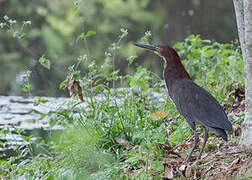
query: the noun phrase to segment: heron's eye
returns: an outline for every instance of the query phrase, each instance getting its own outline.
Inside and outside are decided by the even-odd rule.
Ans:
[[[162,50],[162,49],[158,47],[155,49],[159,52],[163,51]]]

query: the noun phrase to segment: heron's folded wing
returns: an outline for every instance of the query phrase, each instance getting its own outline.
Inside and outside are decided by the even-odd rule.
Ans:
[[[232,125],[228,119],[226,114],[216,99],[209,93],[204,89],[197,85],[191,80],[184,79],[177,82],[173,84],[171,88],[172,92],[171,93],[171,97],[177,108],[180,113],[189,121],[196,122],[207,127],[218,128],[230,131],[232,130]]]

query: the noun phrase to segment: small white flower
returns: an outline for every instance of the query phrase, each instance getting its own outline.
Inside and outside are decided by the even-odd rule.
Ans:
[[[28,80],[32,72],[33,71],[27,70],[29,71],[21,72],[20,75],[18,75],[21,81],[24,82]]]
[[[9,22],[10,24],[14,24],[18,21],[14,20],[11,20],[10,18]]]
[[[145,34],[145,36],[151,36],[151,31],[146,31]]]
[[[31,21],[23,21],[24,26],[25,25],[27,24],[31,25]]]
[[[121,28],[120,31],[123,33],[128,33],[128,29]]]
[[[4,23],[0,23],[0,28],[3,28],[4,27]]]
[[[112,54],[108,52],[105,52],[105,55],[106,57],[110,56],[111,58]]]
[[[80,55],[77,59],[78,61],[87,60],[88,58],[89,57],[85,54],[86,55]]]
[[[5,19],[7,21],[9,18],[6,14],[4,17],[4,21]]]

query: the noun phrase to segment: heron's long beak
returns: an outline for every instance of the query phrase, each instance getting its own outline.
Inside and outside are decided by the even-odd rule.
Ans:
[[[143,48],[157,52],[158,50],[155,46],[151,45],[147,45],[135,43],[133,43],[134,45],[139,47]]]

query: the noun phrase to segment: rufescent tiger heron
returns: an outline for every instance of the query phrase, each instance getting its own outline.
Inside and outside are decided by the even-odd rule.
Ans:
[[[207,128],[216,132],[224,139],[222,140],[228,141],[227,135],[225,131],[232,131],[232,125],[229,120],[225,112],[217,100],[208,92],[204,89],[193,82],[188,73],[185,69],[178,54],[172,47],[163,45],[158,45],[156,46],[134,43],[134,45],[143,48],[153,51],[166,61],[166,65],[163,74],[169,96],[175,105],[179,113],[184,116],[194,133],[194,143],[187,157],[186,161],[190,161],[193,152],[197,146],[199,139],[196,129],[195,122],[196,122],[203,126],[204,140],[202,148],[198,154],[197,159],[200,159],[204,148],[208,138]]]

